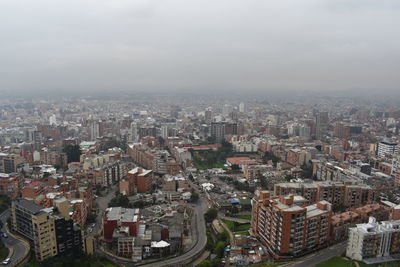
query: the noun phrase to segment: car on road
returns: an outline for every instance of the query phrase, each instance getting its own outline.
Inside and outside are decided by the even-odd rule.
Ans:
[[[2,263],[2,265],[8,265],[10,263],[11,259],[10,258],[6,258]]]
[[[90,226],[93,228],[95,227],[96,223],[94,223]]]
[[[3,233],[3,237],[5,238],[9,238],[8,237],[7,233]]]

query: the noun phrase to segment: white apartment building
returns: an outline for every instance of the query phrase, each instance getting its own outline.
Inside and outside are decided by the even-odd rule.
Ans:
[[[363,261],[368,264],[372,264],[398,260],[400,255],[400,220],[394,221],[384,221],[379,224],[374,217],[370,217],[368,223],[362,224],[357,224],[356,227],[349,228],[349,236],[346,253],[346,256],[354,260]]]

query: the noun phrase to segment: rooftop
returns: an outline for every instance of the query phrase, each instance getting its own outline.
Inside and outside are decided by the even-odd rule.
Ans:
[[[107,220],[117,220],[123,222],[137,222],[139,213],[139,209],[133,209],[118,207],[112,207],[107,209],[106,210],[106,214]]]
[[[24,198],[19,198],[14,201],[15,204],[29,211],[33,214],[36,214],[40,212],[45,208],[39,205],[38,205],[32,201],[28,200]]]

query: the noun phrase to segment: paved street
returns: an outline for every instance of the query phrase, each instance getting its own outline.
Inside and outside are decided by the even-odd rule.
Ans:
[[[102,222],[102,218],[105,210],[108,206],[108,204],[110,201],[115,195],[116,189],[117,191],[117,187],[116,185],[109,187],[109,191],[106,196],[98,197],[96,200],[97,205],[98,209],[98,213],[96,219],[96,224],[92,232],[87,235],[92,236],[93,236],[99,233],[100,233],[101,229]]]
[[[0,219],[3,223],[2,232],[7,232],[8,236],[7,238],[1,237],[5,245],[9,248],[13,248],[13,254],[11,258],[11,264],[16,262],[24,257],[29,251],[29,247],[26,246],[22,241],[11,236],[6,230],[6,223],[7,219],[11,216],[10,210],[5,211],[0,217]]]
[[[193,247],[188,251],[184,254],[177,257],[162,261],[146,264],[141,265],[140,263],[136,265],[147,267],[175,266],[180,266],[180,263],[193,258],[197,254],[202,251],[206,244],[207,240],[206,230],[206,226],[204,218],[204,214],[208,209],[207,200],[201,196],[197,204],[193,206],[194,210],[192,225],[195,229],[193,232],[193,239],[195,243]],[[104,211],[108,206],[109,201],[114,197],[116,189],[114,185],[105,197],[97,197],[96,201],[98,205],[99,212],[96,221],[96,225],[94,229],[90,235],[94,235],[100,232],[101,223],[101,219]],[[135,265],[133,262],[122,260],[115,260],[116,262],[127,265]],[[198,189],[196,185],[190,184],[196,189]],[[101,253],[101,251],[97,251]]]
[[[312,267],[317,265],[335,256],[339,256],[346,251],[346,242],[341,242],[343,243],[340,243],[325,249],[312,254],[308,256],[305,256],[305,258],[291,264],[286,265],[286,266],[291,267]]]
[[[208,209],[206,200],[201,198],[198,203],[195,207],[196,225],[198,232],[198,239],[196,245],[191,249],[184,254],[180,256],[170,259],[153,263],[140,266],[146,267],[150,267],[173,266],[180,266],[181,262],[191,259],[205,247],[207,241],[206,228],[204,217],[204,214]]]

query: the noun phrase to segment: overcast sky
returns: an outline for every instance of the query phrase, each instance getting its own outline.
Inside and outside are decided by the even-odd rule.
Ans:
[[[400,0],[394,0],[232,0],[67,0],[63,1],[45,0],[0,0],[0,91],[49,90],[67,90],[82,91],[126,89],[133,90],[231,90],[300,90],[323,91],[378,88],[400,89]]]

